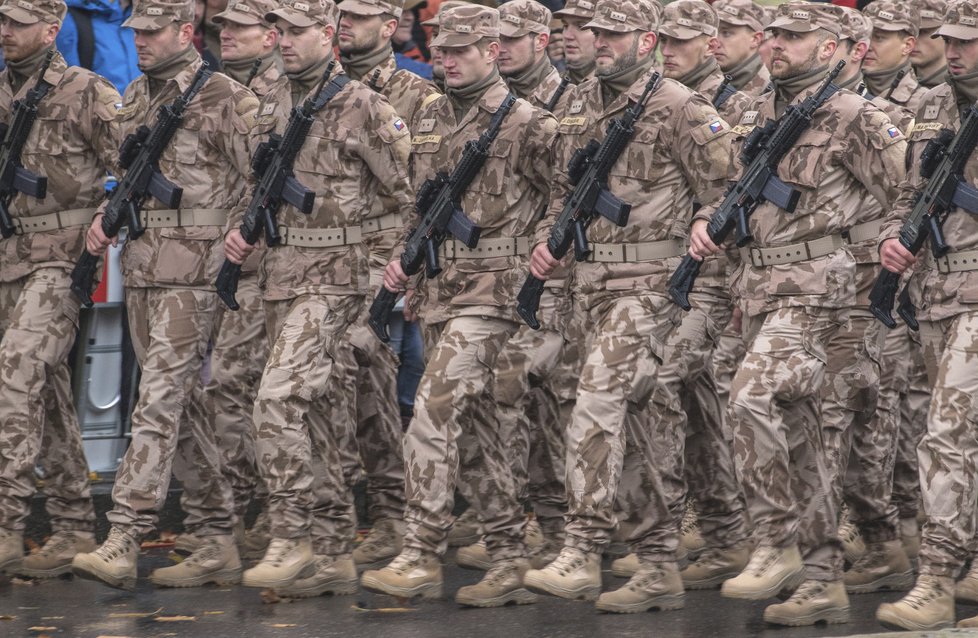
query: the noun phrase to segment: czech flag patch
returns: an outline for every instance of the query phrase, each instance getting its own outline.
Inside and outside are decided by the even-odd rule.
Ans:
[[[894,138],[898,137],[902,134],[901,133],[897,127],[893,126],[892,126],[888,128],[887,132],[890,138]]]
[[[401,119],[396,119],[393,124],[395,130],[400,131],[404,129],[405,125]]]
[[[709,125],[710,131],[713,133],[717,133],[722,130],[723,124],[719,121],[715,121]]]

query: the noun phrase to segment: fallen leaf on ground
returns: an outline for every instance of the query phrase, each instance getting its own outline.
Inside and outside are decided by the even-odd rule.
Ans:
[[[16,585],[29,586],[33,586],[37,585],[39,581],[37,580],[26,578],[14,577],[10,579],[11,584]]]
[[[155,618],[155,622],[175,622],[196,621],[196,616],[159,616]]]
[[[285,623],[276,623],[272,624],[266,625],[273,628],[293,628],[298,626],[297,624]]]
[[[16,619],[16,616],[8,615],[0,615],[0,621],[11,621]]]
[[[66,618],[63,616],[42,616],[41,619],[44,620],[60,620]]]
[[[203,611],[204,615],[218,615],[226,613],[223,611]]]
[[[152,612],[113,612],[109,614],[109,618],[138,618],[156,616],[165,609],[161,607]]]
[[[52,626],[33,626],[28,628],[29,631],[37,632],[52,631],[57,631],[59,628]]]

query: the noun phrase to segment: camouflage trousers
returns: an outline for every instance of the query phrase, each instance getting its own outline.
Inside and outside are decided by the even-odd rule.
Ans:
[[[923,359],[923,351],[920,341],[919,332],[910,330],[903,324],[897,330],[902,330],[907,340],[908,356],[907,386],[901,394],[899,408],[900,430],[894,472],[892,499],[900,519],[916,519],[920,504],[920,479],[917,460],[917,447],[927,428],[927,417],[931,396],[931,389]]]
[[[89,489],[88,468],[83,449],[80,429],[72,400],[71,379],[67,358],[76,336],[79,304],[69,290],[70,279],[67,272],[59,268],[44,268],[16,281],[0,283],[0,439],[0,528],[20,532],[24,530],[36,484],[35,466],[39,461],[45,469],[46,508],[53,530],[93,530],[95,514]]]
[[[805,559],[808,578],[819,580],[841,579],[842,553],[838,539],[836,505],[832,502],[831,485],[823,443],[819,398],[830,344],[846,321],[846,311],[820,308],[786,307],[744,319],[744,334],[748,352],[732,382],[728,418],[734,438],[734,456],[742,482],[756,542],[760,545],[782,547],[798,544]]]
[[[600,299],[589,304],[588,322],[589,344],[580,375],[576,400],[567,435],[566,479],[568,502],[565,530],[565,545],[591,553],[600,553],[608,544],[617,525],[615,506],[652,526],[669,516],[668,504],[657,462],[682,451],[668,448],[659,438],[649,425],[659,422],[651,417],[651,402],[657,369],[663,359],[665,346],[680,320],[680,310],[663,295],[649,294]],[[628,534],[636,551],[673,557],[678,545],[675,533],[663,542],[663,546],[652,546],[657,539],[642,529],[634,529]],[[619,486],[626,466],[640,466],[624,487]],[[625,495],[637,495],[637,502],[621,502]]]
[[[211,374],[209,384],[196,386],[191,397],[191,407],[188,411],[200,416],[213,429],[221,457],[221,469],[232,490],[234,509],[238,521],[243,519],[254,496],[262,500],[267,494],[263,482],[259,480],[255,457],[253,408],[263,368],[268,356],[268,343],[265,331],[264,307],[256,276],[244,276],[239,281],[236,298],[241,307],[238,311],[229,311],[222,302],[217,303],[215,332],[212,337]],[[184,521],[185,528],[194,529],[208,516],[207,493],[200,490],[206,483],[199,477],[199,466],[181,445],[174,461],[173,473],[182,484],[181,506],[187,515]]]
[[[457,487],[482,519],[489,554],[495,561],[525,556],[523,540],[525,517],[518,499],[510,461],[509,442],[503,439],[493,398],[496,377],[506,371],[498,369],[500,353],[519,328],[516,322],[484,316],[462,316],[437,324],[425,324],[427,365],[416,395],[414,416],[404,438],[406,508],[404,517],[406,525],[404,546],[444,555],[447,547],[446,536],[453,521],[454,491]]]
[[[942,576],[957,577],[962,566],[971,555],[978,513],[978,377],[978,311],[972,310],[941,321],[920,321],[920,334],[927,373],[933,388],[926,431],[918,447],[918,458],[923,506],[926,514],[919,557],[921,573]]]
[[[900,386],[906,378],[906,335],[889,332],[865,307],[850,308],[847,322],[830,343],[827,352],[829,362],[822,389],[822,410],[823,438],[833,490],[833,502],[839,505],[844,502],[849,505],[851,517],[867,542],[885,542],[897,538],[897,515],[891,499],[893,470],[899,431],[898,406]]]
[[[221,461],[212,426],[195,408],[191,398],[194,388],[200,384],[200,371],[213,329],[218,297],[213,291],[181,288],[126,288],[125,298],[134,351],[141,370],[139,396],[132,415],[132,439],[116,475],[113,491],[114,509],[106,515],[112,525],[130,529],[141,536],[153,531],[165,500],[177,451],[197,467],[201,493],[206,495],[206,519],[196,523],[195,533],[202,535],[229,535],[235,522],[230,486],[221,471]]]
[[[340,453],[347,484],[352,488],[364,472],[367,480],[367,511],[372,524],[384,519],[401,520],[404,512],[404,481],[403,438],[397,394],[398,361],[390,347],[379,340],[367,324],[369,306],[365,303],[357,320],[339,346],[334,375],[331,379],[329,397],[344,397],[344,401],[334,403],[335,414],[329,420],[334,423],[347,425]],[[382,271],[371,269],[372,290],[379,290],[382,280]]]
[[[364,303],[363,296],[304,295],[290,300],[265,302],[266,332],[272,346],[260,384],[254,408],[257,463],[269,492],[268,508],[273,538],[312,537],[315,553],[337,556],[352,551],[356,523],[352,492],[344,481],[339,450],[342,443],[344,425],[330,422],[329,416],[335,412],[329,402],[349,401],[345,396],[326,396],[334,372],[340,344]]]

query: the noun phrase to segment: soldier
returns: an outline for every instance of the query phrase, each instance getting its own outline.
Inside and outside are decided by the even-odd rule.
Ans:
[[[222,71],[230,77],[250,89],[260,98],[265,96],[281,75],[283,70],[281,57],[278,50],[278,34],[273,25],[264,19],[264,15],[275,7],[271,0],[233,0],[225,10],[213,16],[213,22],[220,27]]]
[[[742,310],[747,354],[733,381],[728,418],[734,437],[734,453],[758,544],[745,571],[722,585],[723,596],[763,601],[787,587],[799,586],[787,602],[767,607],[763,616],[767,622],[792,625],[848,621],[849,604],[841,576],[842,554],[836,535],[837,520],[821,440],[821,424],[818,401],[829,348],[853,305],[856,265],[842,235],[871,196],[886,208],[897,195],[888,175],[900,174],[903,158],[902,135],[885,114],[851,92],[835,92],[815,113],[811,124],[778,166],[779,177],[801,193],[796,209],[789,215],[770,202],[761,203],[749,221],[754,240],[733,280]],[[780,5],[771,29],[775,91],[755,101],[736,128],[734,149],[738,155],[745,136],[754,128],[781,115],[786,107],[810,96],[821,83],[838,47],[841,9],[820,3],[791,2]],[[705,230],[714,205],[699,210],[692,225],[690,254],[698,260],[719,251]]]
[[[402,430],[396,394],[398,362],[391,349],[377,339],[366,325],[367,314],[365,307],[347,340],[342,340],[331,392],[338,396],[356,387],[356,400],[348,403],[349,414],[335,418],[350,425],[349,440],[342,453],[347,481],[352,490],[362,461],[367,475],[368,511],[372,527],[369,534],[352,554],[358,566],[371,566],[397,555],[401,548],[402,522],[404,507],[404,473],[402,449]],[[408,71],[397,69],[390,40],[402,12],[401,0],[345,0],[341,9],[337,37],[343,67],[348,74],[387,98],[394,109],[412,131],[416,128],[415,117],[422,104],[439,94],[433,85]],[[382,286],[383,271],[403,230],[403,221],[396,201],[376,197],[363,226],[363,238],[370,254],[371,289],[374,293]]]
[[[546,108],[561,82],[560,74],[550,61],[546,53],[550,35],[551,11],[535,0],[511,0],[500,6],[500,54],[498,62],[499,71],[514,94],[539,108]]]
[[[592,19],[594,12],[594,3],[589,0],[568,0],[564,7],[552,15],[563,23],[564,55],[566,70],[572,84],[580,84],[589,79],[593,76],[595,66],[594,59],[594,35],[590,30],[582,28],[584,24]]]
[[[440,595],[443,583],[439,558],[444,554],[456,482],[473,508],[483,516],[491,568],[480,583],[459,589],[455,600],[463,605],[487,607],[534,602],[535,597],[523,588],[523,575],[528,566],[523,539],[525,519],[517,497],[505,441],[497,428],[493,394],[494,378],[507,372],[499,366],[499,353],[520,327],[515,312],[515,298],[525,267],[530,232],[549,193],[551,174],[550,153],[556,126],[553,117],[523,100],[516,100],[488,151],[488,160],[462,195],[461,208],[482,231],[478,246],[472,249],[451,239],[442,244],[443,273],[424,282],[422,315],[431,349],[416,399],[414,417],[405,437],[407,509],[404,551],[383,570],[365,572],[361,582],[369,590],[402,597]],[[441,52],[449,92],[421,108],[413,141],[412,177],[416,187],[439,171],[450,171],[466,142],[478,138],[510,94],[497,69],[500,14],[494,9],[467,4],[441,12],[438,35],[431,44]],[[403,290],[408,281],[397,259],[387,266],[384,283],[389,291]],[[463,454],[472,462],[460,469]]]
[[[972,1],[950,2],[943,24],[935,34],[944,38],[949,82],[928,91],[919,106],[915,125],[909,139],[910,168],[899,199],[880,232],[880,255],[883,268],[898,273],[915,266],[909,283],[911,300],[916,308],[928,377],[933,388],[926,432],[917,450],[925,520],[919,556],[919,575],[913,589],[898,602],[881,604],[876,619],[890,628],[923,630],[947,627],[954,623],[954,579],[972,554],[978,496],[974,483],[975,434],[978,423],[976,360],[974,354],[978,281],[974,268],[978,234],[975,218],[962,210],[952,211],[942,225],[947,242],[952,248],[947,255],[937,259],[928,244],[916,258],[896,240],[903,222],[912,208],[915,191],[926,186],[921,174],[922,152],[944,129],[955,131],[961,126],[962,109],[978,101],[978,88],[974,79],[978,70],[978,4]],[[972,152],[963,171],[966,184],[975,187],[978,155]],[[960,626],[978,626],[978,619],[967,619]]]
[[[317,114],[295,164],[296,179],[316,192],[314,210],[307,216],[285,204],[277,217],[283,241],[265,252],[260,272],[268,335],[273,348],[262,377],[254,410],[258,464],[268,488],[272,539],[261,563],[243,574],[245,586],[274,588],[282,594],[295,597],[356,592],[356,573],[351,554],[355,529],[352,494],[344,482],[339,454],[347,424],[330,424],[327,416],[342,396],[326,397],[338,357],[339,345],[361,310],[369,287],[368,250],[362,239],[361,224],[375,203],[364,192],[392,199],[401,215],[413,205],[413,194],[407,181],[408,129],[384,97],[352,78]],[[277,25],[286,74],[263,99],[251,138],[253,147],[272,133],[283,134],[290,110],[320,86],[322,76],[334,60],[331,46],[339,13],[332,1],[298,2],[288,0],[264,17]],[[251,250],[234,224],[224,243],[229,259],[240,264]],[[330,82],[346,82],[338,63],[330,74]],[[240,221],[240,206],[231,218]]]
[[[245,136],[253,121],[257,100],[246,88],[216,72],[186,109],[183,122],[159,160],[161,174],[183,189],[180,212],[163,209],[159,200],[151,199],[144,204],[145,235],[126,244],[122,259],[128,317],[135,351],[142,373],[137,403],[132,418],[132,440],[117,473],[113,491],[114,509],[107,515],[112,526],[107,540],[94,552],[78,554],[72,564],[75,574],[121,588],[132,589],[135,583],[140,538],[153,530],[166,495],[174,455],[179,443],[198,468],[201,494],[207,494],[205,517],[191,532],[204,539],[199,549],[178,565],[155,570],[150,579],[159,586],[198,586],[209,582],[236,583],[241,579],[241,567],[233,536],[234,514],[230,486],[220,471],[220,456],[210,424],[185,414],[214,325],[217,298],[213,286],[221,256],[220,243],[230,207],[240,199],[249,167]],[[139,125],[154,123],[158,109],[183,93],[202,62],[193,45],[193,2],[149,0],[137,5],[125,25],[134,29],[140,67],[145,73],[128,86],[118,117],[122,135],[133,133]],[[96,216],[86,238],[88,252],[98,254],[113,241],[102,234],[101,215]]]
[[[611,170],[608,187],[614,195],[632,204],[629,224],[622,229],[601,218],[589,227],[593,260],[574,266],[574,292],[588,316],[584,328],[588,342],[567,437],[567,492],[569,505],[565,544],[558,558],[541,570],[530,571],[525,579],[529,587],[566,598],[598,599],[597,609],[618,612],[682,608],[685,598],[676,560],[678,534],[660,523],[669,517],[662,476],[676,476],[681,450],[670,449],[671,437],[660,439],[659,423],[671,423],[667,417],[651,417],[651,404],[679,406],[680,397],[669,394],[674,386],[656,383],[657,364],[667,357],[665,345],[680,319],[676,308],[662,293],[674,259],[685,252],[680,220],[689,219],[693,197],[710,202],[722,192],[727,164],[729,128],[706,99],[675,81],[665,79],[650,97],[630,143]],[[594,19],[584,26],[595,31],[596,78],[568,90],[554,160],[559,172],[550,212],[536,232],[536,241],[545,242],[569,188],[567,161],[592,138],[602,139],[610,121],[641,96],[651,76],[660,18],[659,6],[649,0],[602,1],[597,6]],[[630,490],[624,508],[638,521],[630,535],[631,546],[640,559],[640,568],[622,589],[601,594],[600,558],[616,526],[613,507],[619,492],[619,476],[623,476],[626,467],[639,462],[640,489]],[[545,280],[558,265],[543,242],[536,244],[531,261],[531,273]],[[646,432],[650,420],[656,432]]]
[[[445,0],[438,4],[438,9],[435,16],[422,22],[422,25],[431,29],[432,34],[432,38],[437,37],[439,18],[442,12],[455,7],[468,4],[467,0]],[[435,49],[431,49],[431,62],[432,66],[433,82],[438,90],[444,94],[446,88],[444,80],[444,69],[442,65],[440,53]]]
[[[913,3],[900,0],[877,0],[866,7],[864,12],[873,22],[873,33],[869,49],[863,61],[863,73],[867,87],[871,93],[914,111],[926,89],[920,86],[910,63],[910,54],[915,48],[919,32],[920,16],[918,7]]]
[[[942,24],[947,8],[947,2],[943,0],[923,0],[919,3],[920,7],[920,27],[916,45],[911,53],[911,63],[918,78],[920,85],[929,89],[942,84],[945,80],[947,71],[943,45],[943,41],[933,36]]]
[[[724,74],[732,75],[734,87],[752,96],[758,96],[767,89],[770,82],[770,74],[759,53],[759,49],[764,39],[764,32],[767,22],[764,9],[751,0],[719,0],[712,5],[719,17],[720,22],[716,37],[718,43],[714,51],[714,55]]]
[[[48,179],[46,196],[40,199],[15,191],[8,208],[13,234],[0,240],[0,429],[5,446],[0,460],[0,570],[38,577],[52,577],[68,571],[74,552],[94,550],[94,511],[88,485],[88,470],[72,398],[68,355],[77,334],[79,303],[69,292],[69,269],[83,247],[85,230],[104,194],[104,178],[114,165],[117,137],[114,119],[121,98],[109,82],[87,70],[68,66],[58,52],[41,78],[41,67],[51,50],[67,10],[63,0],[38,0],[32,4],[7,2],[0,6],[0,39],[7,68],[0,75],[0,117],[9,126],[13,124],[12,101],[21,99],[43,79],[47,88],[20,156],[25,169]],[[53,535],[38,552],[24,558],[23,533],[35,487],[35,467],[42,448],[49,479],[46,507],[51,519]]]

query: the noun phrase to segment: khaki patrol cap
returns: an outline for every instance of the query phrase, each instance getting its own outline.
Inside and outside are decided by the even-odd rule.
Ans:
[[[711,6],[702,0],[678,0],[667,5],[662,15],[659,31],[663,35],[682,40],[688,40],[702,35],[717,36],[719,21],[716,10]]]
[[[243,25],[259,25],[270,27],[271,23],[266,19],[266,15],[277,8],[278,4],[273,0],[231,0],[225,10],[213,16],[213,22],[219,25],[228,22]]]
[[[747,26],[755,31],[763,31],[768,21],[764,8],[756,4],[751,0],[718,0],[711,6],[716,10],[720,22],[738,26]]]
[[[499,13],[497,9],[476,5],[467,4],[463,6],[450,8],[439,14],[439,33],[432,41],[430,46],[437,47],[464,47],[475,43],[484,38],[498,38],[500,34],[499,23]]]
[[[52,24],[61,24],[67,11],[67,6],[63,0],[6,0],[0,7],[0,14],[8,16],[11,20],[23,24],[33,24],[42,21]]]
[[[449,9],[470,4],[470,3],[465,0],[444,0],[439,6],[436,15],[429,19],[422,22],[421,24],[425,26],[439,26],[439,18],[443,13]]]
[[[900,0],[877,0],[867,6],[862,12],[872,20],[873,28],[885,31],[904,31],[916,37],[919,33],[920,16],[918,7],[913,3]]]
[[[588,19],[592,19],[595,13],[596,3],[594,0],[568,0],[563,8],[553,14],[555,18],[570,17],[575,17]]]
[[[132,13],[128,19],[121,26],[139,30],[154,31],[159,30],[175,22],[179,23],[194,22],[195,4],[193,0],[142,0],[134,5]]]
[[[867,41],[871,39],[873,27],[871,20],[866,16],[854,9],[847,7],[842,7],[843,10],[840,21],[841,30],[840,37],[857,43]]]
[[[978,4],[969,0],[959,0],[948,3],[948,8],[942,26],[930,37],[934,38],[942,36],[946,36],[962,40],[969,40],[978,39]]]
[[[768,25],[768,29],[778,28],[783,30],[801,33],[813,32],[820,28],[828,31],[834,35],[839,36],[841,30],[840,25],[841,7],[823,3],[801,2],[788,2],[778,7],[773,21]]]
[[[614,32],[625,33],[636,31],[649,32],[657,32],[660,21],[662,9],[660,4],[652,0],[599,0],[594,16],[590,22],[584,25],[584,28],[596,28]]]
[[[511,0],[501,5],[498,10],[500,22],[499,27],[500,35],[512,38],[522,37],[532,33],[536,34],[549,33],[552,15],[550,10],[535,0]]]
[[[946,0],[923,0],[918,2],[920,14],[920,30],[928,30],[938,28],[943,24],[944,16],[947,10],[947,4]]]
[[[277,9],[266,14],[265,18],[270,22],[276,22],[279,18],[294,26],[302,28],[318,24],[325,26],[336,26],[340,14],[333,0],[281,0],[281,6]]]
[[[341,12],[347,12],[356,15],[369,16],[385,14],[389,14],[399,19],[402,14],[404,4],[403,0],[341,0],[338,7]]]

